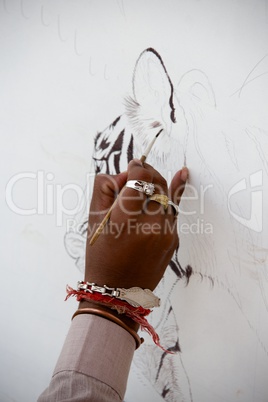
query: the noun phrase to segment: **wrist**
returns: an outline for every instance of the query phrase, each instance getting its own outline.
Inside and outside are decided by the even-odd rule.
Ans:
[[[75,290],[68,285],[66,287],[67,295],[65,300],[68,300],[72,296],[76,296],[77,301],[80,302],[78,310],[74,313],[73,318],[77,315],[86,313],[100,316],[112,321],[120,326],[130,333],[135,339],[137,347],[142,343],[143,339],[139,338],[137,332],[140,325],[142,330],[144,330],[152,336],[154,343],[167,353],[174,353],[167,350],[160,345],[159,336],[146,318],[152,311],[148,308],[142,307],[142,304],[134,306],[125,301],[104,293],[103,291],[94,293],[93,284],[89,283],[84,284],[82,281],[83,287]],[[77,285],[81,285],[80,280]],[[89,285],[91,289],[87,289]],[[158,306],[160,300],[158,298]]]
[[[92,308],[98,309],[98,310],[106,312],[112,315],[117,318],[125,324],[132,330],[136,332],[138,332],[140,325],[134,321],[129,317],[124,314],[120,314],[115,310],[108,307],[100,303],[94,301],[90,301],[82,300],[79,304],[79,309]]]

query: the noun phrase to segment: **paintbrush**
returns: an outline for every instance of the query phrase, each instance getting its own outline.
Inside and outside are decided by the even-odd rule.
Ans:
[[[92,245],[94,244],[103,230],[110,217],[111,213],[117,202],[120,195],[120,194],[125,187],[125,185],[121,190],[117,197],[110,208],[100,224],[90,240],[89,244]],[[144,163],[150,152],[157,138],[163,130],[162,128],[156,135],[152,141],[148,146],[143,155],[141,156],[140,160],[143,164]]]

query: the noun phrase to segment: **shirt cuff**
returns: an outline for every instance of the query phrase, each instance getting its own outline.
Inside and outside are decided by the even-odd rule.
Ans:
[[[128,376],[132,360],[136,345],[133,337],[125,330],[116,324],[102,317],[90,314],[82,314],[75,317],[73,320],[54,371],[54,375],[63,371],[75,371],[94,378],[108,385],[118,393],[122,400],[126,390]]]

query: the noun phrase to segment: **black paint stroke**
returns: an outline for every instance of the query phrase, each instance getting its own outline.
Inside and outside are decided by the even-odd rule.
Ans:
[[[173,84],[170,78],[164,63],[160,55],[159,54],[154,48],[150,47],[143,51],[139,57],[135,65],[134,71],[134,75],[135,75],[135,71],[140,60],[144,53],[149,52],[153,53],[158,59],[160,62],[163,68],[165,74],[167,78],[170,85],[171,93],[169,100],[169,105],[171,109],[170,116],[171,119],[173,123],[176,123],[175,108],[173,100],[174,90]],[[132,82],[133,93],[135,96],[135,91],[134,82]]]

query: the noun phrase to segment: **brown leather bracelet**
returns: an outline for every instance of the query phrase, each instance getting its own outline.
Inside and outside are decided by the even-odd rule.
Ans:
[[[119,318],[112,314],[106,311],[97,309],[95,308],[81,308],[83,309],[79,309],[73,314],[72,319],[73,320],[77,315],[84,314],[91,314],[99,316],[107,319],[115,323],[124,329],[128,332],[134,337],[136,344],[136,349],[138,349],[140,345],[144,342],[144,339],[139,337],[139,336],[136,331],[130,328],[122,321]]]

